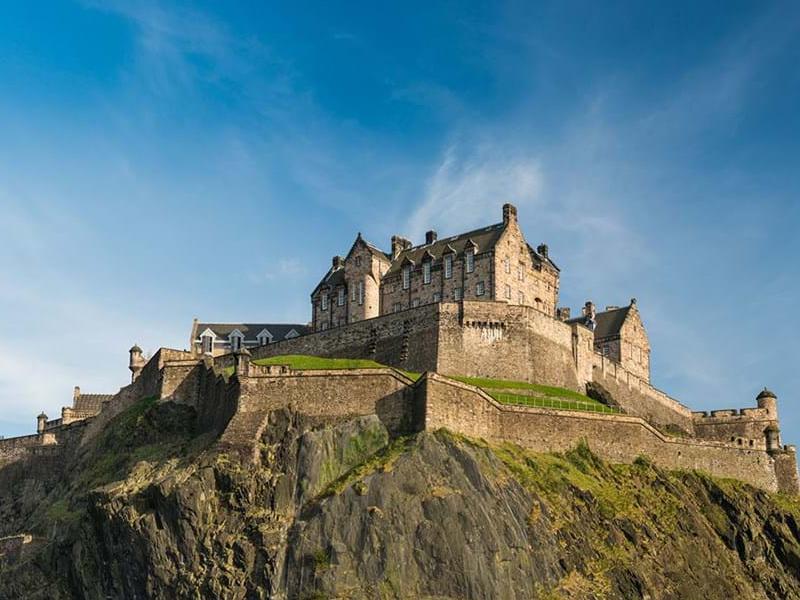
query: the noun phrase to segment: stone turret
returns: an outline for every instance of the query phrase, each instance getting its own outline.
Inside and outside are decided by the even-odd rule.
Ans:
[[[129,368],[132,373],[132,382],[136,381],[141,371],[145,365],[146,361],[143,355],[142,350],[138,345],[134,345],[129,351],[130,358],[129,361]]]
[[[766,409],[771,418],[777,418],[777,396],[765,387],[756,397],[758,407],[762,409]]]
[[[48,418],[46,414],[43,412],[37,416],[37,433],[41,434],[45,432],[46,425]]]
[[[765,430],[766,446],[768,452],[775,451],[779,451],[782,449],[780,439],[780,431],[777,425],[772,422]]]

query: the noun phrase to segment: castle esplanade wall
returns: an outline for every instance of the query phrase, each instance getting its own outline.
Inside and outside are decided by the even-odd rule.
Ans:
[[[700,470],[719,477],[735,478],[769,491],[779,491],[798,494],[795,450],[788,446],[778,452],[769,453],[761,449],[744,448],[734,444],[666,436],[640,417],[624,415],[605,415],[517,406],[501,405],[477,388],[429,372],[419,383],[424,399],[425,429],[443,428],[496,442],[509,441],[538,452],[561,452],[569,450],[582,440],[586,440],[591,448],[598,456],[613,462],[631,463],[639,456],[646,456],[659,466],[670,469]]]

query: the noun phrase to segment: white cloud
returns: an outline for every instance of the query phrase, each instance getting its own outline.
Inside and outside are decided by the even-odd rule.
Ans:
[[[280,279],[297,279],[303,277],[307,274],[308,270],[307,266],[300,260],[295,258],[282,258],[260,272],[251,272],[248,277],[252,283],[257,284],[274,281]]]
[[[542,186],[542,174],[538,160],[532,156],[521,154],[510,154],[499,146],[485,145],[468,154],[460,147],[453,145],[448,147],[435,171],[427,182],[424,199],[411,215],[407,223],[406,232],[415,239],[420,238],[429,227],[434,226],[449,232],[458,232],[480,225],[499,221],[501,216],[499,206],[507,202],[513,203],[519,208],[530,207],[537,203]]]

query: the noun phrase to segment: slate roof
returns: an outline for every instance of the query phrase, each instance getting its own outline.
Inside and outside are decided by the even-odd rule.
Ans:
[[[630,306],[620,308],[596,313],[596,326],[594,332],[596,340],[619,335],[622,326],[630,310]],[[586,318],[582,316],[567,321],[567,323],[584,323]]]
[[[104,401],[109,401],[113,398],[113,394],[82,394],[75,399],[73,409],[81,411],[94,411],[99,412],[101,409]]]
[[[343,267],[336,268],[336,270],[332,266],[326,274],[315,288],[312,295],[322,286],[327,285],[333,288],[339,285],[345,285],[345,271]]]
[[[463,254],[468,241],[471,240],[477,247],[477,254],[493,249],[502,234],[505,226],[503,222],[446,238],[439,239],[431,244],[424,244],[405,250],[398,255],[385,275],[390,276],[399,272],[406,258],[412,261],[418,266],[427,250],[436,260],[440,259],[446,251],[453,251],[457,254]]]
[[[226,323],[198,323],[196,330],[196,337],[195,341],[199,342],[201,334],[207,329],[211,329],[219,338],[227,339],[230,333],[238,329],[244,336],[245,343],[250,342],[257,343],[257,335],[266,328],[273,336],[273,341],[279,341],[284,340],[286,335],[293,329],[300,335],[304,335],[310,332],[310,328],[306,325],[294,324],[276,324],[250,323],[246,324]]]

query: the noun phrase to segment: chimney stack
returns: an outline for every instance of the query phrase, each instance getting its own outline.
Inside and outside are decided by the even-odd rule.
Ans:
[[[393,261],[405,250],[411,247],[411,242],[408,240],[398,235],[396,235],[391,237],[391,257]]]
[[[438,236],[437,237],[437,232],[433,230],[430,230],[426,232],[425,237],[426,242],[425,240],[426,245],[428,245],[432,244],[437,240]]]
[[[549,249],[547,244],[541,243],[537,248],[537,253],[543,257],[544,258],[548,258]]]
[[[503,204],[503,223],[507,225],[512,221],[516,222],[517,218],[517,208],[513,205],[509,203]]]
[[[570,318],[571,311],[569,307],[561,307],[557,309],[557,316],[560,320],[565,321],[569,320]]]
[[[342,257],[337,255],[332,258],[332,266],[334,270],[341,268],[343,264],[343,261]]]

